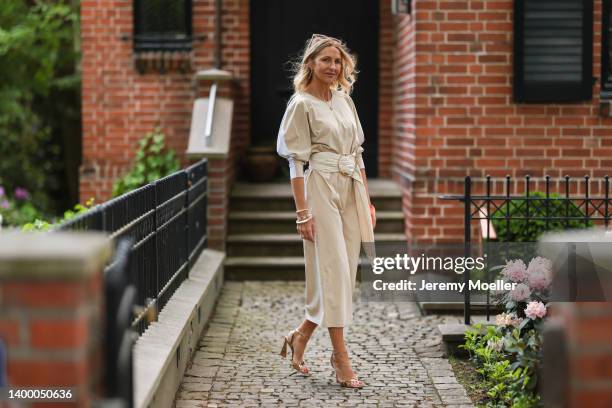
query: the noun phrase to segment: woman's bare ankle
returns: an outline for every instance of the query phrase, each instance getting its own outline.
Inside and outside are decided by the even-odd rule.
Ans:
[[[348,381],[356,375],[352,369],[348,353],[343,352],[334,354],[335,366],[338,376],[341,381]]]
[[[303,359],[303,358],[309,338],[297,334],[294,336],[293,343],[295,360],[296,363],[300,364]]]
[[[304,335],[309,338],[317,327],[318,325],[306,319],[301,324],[298,329]]]

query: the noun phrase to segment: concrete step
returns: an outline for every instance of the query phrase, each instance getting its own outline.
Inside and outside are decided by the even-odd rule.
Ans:
[[[232,196],[230,200],[230,211],[295,211],[294,199],[291,197],[236,197]],[[384,210],[395,211],[401,211],[401,200],[394,198],[372,196],[371,199],[378,212]]]
[[[417,303],[423,314],[463,314],[464,308],[464,302],[442,302],[420,301]],[[471,313],[474,315],[481,315],[486,314],[487,305],[486,302],[472,300],[470,306]],[[505,308],[501,305],[497,305],[490,301],[489,308],[489,313],[493,315],[503,312]]]
[[[229,234],[248,233],[281,233],[290,234],[297,230],[295,222],[296,216],[295,211],[234,211],[229,213]],[[377,210],[377,221],[376,232],[387,232],[402,233],[404,230],[404,217],[402,211],[381,211]]]
[[[280,233],[268,234],[257,233],[249,234],[234,234],[228,235],[226,242],[227,252],[228,256],[251,257],[263,257],[267,256],[288,257],[303,256],[303,242],[297,232],[287,234],[278,234]],[[375,233],[375,241],[380,244],[393,243],[401,244],[406,242],[406,238],[404,234],[400,233]]]
[[[251,257],[234,256],[226,258],[224,265],[225,275],[225,279],[233,281],[254,280],[275,280],[298,281],[303,281],[305,272],[304,256],[286,257],[269,256]],[[357,279],[360,282],[360,271],[358,268]]]
[[[230,202],[230,211],[295,211],[295,206],[292,194],[290,182],[284,183],[236,183],[232,191]],[[390,180],[382,180],[374,179],[368,181],[368,187],[372,201],[378,211],[386,210],[393,211],[401,211],[402,207],[402,195],[401,190],[397,184]]]
[[[246,256],[235,256],[225,259],[225,280],[304,280],[304,260],[303,256],[286,257],[272,256],[262,256],[258,257]]]

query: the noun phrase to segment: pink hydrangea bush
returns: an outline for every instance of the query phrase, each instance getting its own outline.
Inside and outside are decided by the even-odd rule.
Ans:
[[[536,256],[528,262],[528,266],[522,259],[507,260],[502,270],[502,277],[507,281],[515,283],[514,289],[496,296],[500,303],[504,306],[505,312],[497,316],[497,326],[502,328],[512,326],[527,330],[538,327],[547,313],[546,306],[549,300],[550,287],[553,279],[552,262],[548,259],[540,256]],[[512,324],[509,316],[515,316],[519,324]]]
[[[520,303],[527,303],[530,301],[540,301],[544,303],[548,301],[550,288],[553,279],[552,262],[548,259],[538,256],[530,260],[528,267],[522,259],[511,260],[507,260],[501,272],[503,278],[508,281],[516,284],[514,289],[498,295],[498,299],[508,307],[512,308],[513,304]]]

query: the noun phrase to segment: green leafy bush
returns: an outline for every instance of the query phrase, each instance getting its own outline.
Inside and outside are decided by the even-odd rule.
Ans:
[[[509,205],[505,203],[490,216],[499,240],[510,242],[535,242],[543,232],[566,229],[578,229],[593,226],[591,221],[585,223],[583,211],[573,202],[564,199],[558,194],[550,194],[548,201],[544,192],[534,192],[529,195],[536,200],[530,200],[527,207],[527,200],[517,199],[510,200]],[[526,218],[528,208],[530,217],[545,217],[547,213],[547,205],[549,221],[547,230],[545,220],[533,219],[525,220],[516,218]],[[510,218],[509,229],[506,220],[507,210]],[[566,217],[576,217],[580,219],[565,220]]]
[[[488,326],[484,331],[482,325],[476,324],[473,330],[466,331],[465,344],[461,346],[469,352],[472,360],[476,366],[476,371],[480,376],[483,382],[478,387],[487,390],[487,401],[480,401],[484,407],[496,407],[533,408],[540,406],[540,398],[536,391],[537,385],[537,372],[541,358],[541,335],[533,329],[521,335],[521,330],[517,328],[510,329],[502,327]]]
[[[80,204],[76,204],[73,209],[65,211],[62,218],[51,221],[47,221],[43,219],[37,218],[32,222],[27,223],[22,226],[22,231],[47,231],[53,227],[57,226],[73,218],[82,213],[86,212],[94,206],[94,199],[90,198],[84,205]]]
[[[24,187],[17,187],[10,196],[4,187],[5,186],[0,185],[0,226],[18,226],[32,221],[41,216],[40,212],[32,202],[30,193]]]
[[[158,127],[139,141],[139,147],[135,159],[136,161],[132,169],[115,183],[113,187],[113,198],[138,188],[174,172],[179,170],[180,164],[173,150],[165,148],[165,136]]]
[[[13,210],[21,212],[24,217],[11,216],[18,223],[33,216],[33,209],[47,211],[52,208],[65,206],[72,197],[66,198],[66,174],[71,174],[71,185],[76,183],[77,171],[74,163],[80,141],[80,74],[77,69],[79,57],[78,2],[63,0],[51,1],[3,0],[0,9],[0,101],[0,182],[9,192],[21,186],[30,192],[29,204],[16,206]],[[78,147],[66,155],[66,147]],[[64,168],[69,160],[71,164],[68,171]],[[53,203],[52,194],[59,203]]]

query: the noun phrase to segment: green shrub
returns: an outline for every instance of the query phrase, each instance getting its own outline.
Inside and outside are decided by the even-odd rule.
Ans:
[[[59,225],[73,218],[82,213],[86,212],[94,206],[94,199],[90,198],[85,204],[76,204],[72,210],[65,211],[62,218],[51,221],[48,221],[43,219],[37,218],[32,222],[25,223],[22,227],[22,231],[47,231],[51,228]]]
[[[537,200],[529,200],[529,216],[545,217],[547,213],[546,206],[548,206],[548,217],[554,218],[548,221],[548,228],[546,228],[546,221],[542,219],[533,220],[517,219],[527,217],[527,200],[515,199],[509,201],[509,232],[506,219],[508,204],[504,204],[491,214],[491,220],[500,241],[513,242],[535,242],[543,232],[566,229],[576,229],[594,226],[590,220],[585,224],[583,211],[573,202],[567,201],[557,194],[550,194],[548,201],[544,192],[534,192],[529,195]],[[555,218],[576,217],[581,219],[556,219]]]
[[[478,387],[487,390],[487,401],[480,401],[487,407],[537,408],[540,403],[540,398],[537,392],[537,373],[541,358],[541,335],[533,329],[521,334],[522,329],[488,326],[485,332],[481,325],[477,323],[472,330],[468,330],[465,335],[465,344],[460,346],[468,351],[482,382]]]
[[[18,226],[32,221],[41,216],[40,210],[33,204],[31,195],[29,191],[22,187],[18,187],[9,195],[9,190],[2,185],[0,185],[0,226]]]
[[[165,176],[179,170],[180,164],[173,150],[165,148],[165,136],[158,127],[139,141],[139,147],[135,159],[136,161],[132,169],[115,183],[113,187],[113,197],[119,196],[123,194],[136,189]]]
[[[29,204],[17,206],[23,217],[13,212],[11,223],[19,224],[33,215],[32,209],[50,211],[66,205],[66,174],[77,177],[75,167],[66,169],[68,159],[75,159],[74,154],[69,154],[67,146],[77,146],[80,142],[80,74],[77,70],[79,57],[79,3],[75,1],[60,0],[54,1],[3,0],[0,9],[0,92],[0,184],[10,192],[21,186],[30,192]]]

